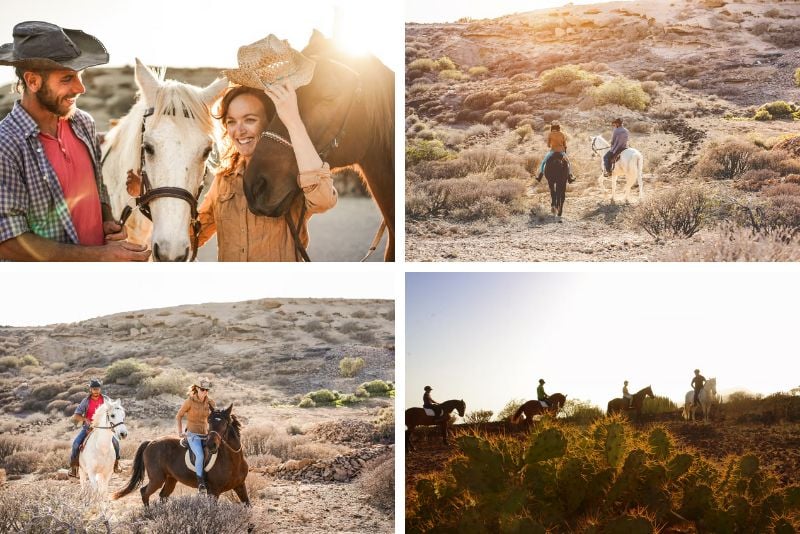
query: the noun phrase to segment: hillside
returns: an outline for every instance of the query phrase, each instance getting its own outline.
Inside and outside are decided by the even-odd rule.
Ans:
[[[792,143],[780,143],[797,132],[793,117],[800,91],[793,75],[800,64],[800,27],[794,20],[800,12],[798,2],[656,1],[573,6],[449,24],[406,24],[407,256],[409,260],[505,261],[568,260],[648,261],[670,259],[791,259],[797,252],[797,244],[775,247],[777,227],[794,235],[799,225],[800,162]],[[601,162],[592,155],[590,138],[599,134],[610,140],[612,118],[621,117],[631,133],[631,145],[644,155],[644,201],[634,185],[630,201],[620,203],[624,178],[619,179],[617,203],[611,203],[608,179],[601,190],[597,182]],[[545,137],[555,119],[568,137],[568,153],[577,181],[568,185],[563,220],[550,215],[548,184],[531,181],[546,150]],[[674,196],[701,220],[697,234],[672,236],[673,220],[653,237],[645,230],[650,215]],[[747,163],[730,174],[720,171],[726,157],[743,153]],[[737,246],[721,252],[718,245],[732,235]],[[763,212],[763,218],[753,225],[749,214]]]
[[[141,441],[175,433],[174,417],[188,386],[199,376],[209,377],[214,384],[212,396],[220,406],[234,405],[234,413],[244,420],[243,440],[250,471],[247,481],[253,508],[247,517],[256,532],[303,532],[323,529],[358,532],[393,532],[394,370],[394,304],[389,300],[270,299],[233,303],[216,303],[127,312],[74,323],[32,328],[0,327],[0,500],[1,513],[24,513],[14,495],[25,495],[41,484],[53,496],[79,484],[64,477],[69,445],[76,432],[67,417],[86,394],[89,377],[104,379],[104,393],[123,400],[130,437],[122,443],[124,474],[112,478],[112,488],[119,488],[129,477],[132,456]],[[125,532],[118,518],[138,513],[142,503],[137,494],[112,503],[114,531]],[[364,362],[352,377],[344,377],[339,364],[346,357]],[[320,507],[336,507],[337,514],[318,516],[313,511]],[[191,495],[193,491],[183,486],[175,495]],[[336,494],[348,495],[344,503],[333,498]]]

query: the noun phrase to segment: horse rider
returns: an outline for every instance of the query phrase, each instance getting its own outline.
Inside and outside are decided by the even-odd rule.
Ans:
[[[431,396],[430,391],[432,391],[432,386],[425,386],[424,390],[425,392],[423,396],[423,408],[430,409],[434,411],[434,417],[437,418],[441,416],[441,408],[438,403]]]
[[[699,396],[700,392],[703,388],[706,381],[706,378],[701,375],[699,369],[695,369],[694,372],[695,375],[692,380],[691,386],[694,390],[694,400],[693,405],[696,406],[699,404]]]
[[[549,396],[545,393],[544,389],[545,379],[539,379],[539,384],[537,388],[537,400],[541,402],[545,403],[546,407],[550,406],[549,400]]]
[[[89,385],[89,395],[83,399],[74,412],[72,419],[76,424],[82,423],[80,431],[73,442],[71,451],[69,477],[78,477],[79,459],[79,450],[88,433],[92,419],[97,408],[106,402],[110,402],[110,398],[102,394],[102,382],[96,378],[91,378]],[[120,446],[115,434],[112,438],[112,440],[116,455],[115,459],[114,468],[114,473],[121,473],[122,471],[119,465],[120,453]]]
[[[560,153],[566,162],[569,176],[568,179],[569,184],[575,181],[571,171],[571,167],[569,161],[566,157],[567,149],[566,138],[565,134],[561,132],[559,124],[555,121],[551,123],[550,130],[547,139],[547,145],[549,150],[541,162],[539,174],[536,179],[538,183],[543,178],[545,166],[550,157],[556,153]]]
[[[185,437],[190,448],[195,455],[195,468],[198,484],[199,493],[206,493],[206,482],[204,468],[204,448],[203,441],[208,433],[208,416],[216,406],[214,401],[207,395],[213,384],[206,378],[200,378],[196,383],[191,385],[187,393],[188,397],[183,403],[176,416],[179,437]],[[184,433],[182,421],[185,415],[187,419],[187,425]]]
[[[627,399],[629,401],[629,405],[628,408],[632,408],[633,401],[633,397],[634,396],[629,393],[628,386],[629,382],[625,379],[624,384],[622,391],[623,395],[623,399]]]
[[[615,157],[628,148],[627,144],[629,139],[629,132],[623,125],[623,120],[620,118],[616,118],[611,123],[614,128],[610,148],[603,156],[604,166],[604,177],[608,177],[612,175],[613,163]]]

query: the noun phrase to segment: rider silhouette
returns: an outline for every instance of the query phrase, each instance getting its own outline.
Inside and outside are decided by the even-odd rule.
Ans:
[[[693,406],[697,406],[699,403],[699,394],[703,387],[706,380],[700,373],[700,369],[695,369],[694,372],[695,375],[692,380],[691,386],[694,390],[694,399]]]
[[[424,387],[425,392],[423,396],[423,408],[430,409],[434,411],[434,417],[437,418],[441,416],[441,408],[438,402],[431,398],[430,392],[433,388],[429,386]]]
[[[537,400],[545,403],[548,408],[550,405],[549,400],[549,396],[545,393],[544,388],[545,383],[544,379],[539,379],[539,385],[537,388]]]
[[[629,138],[629,131],[623,126],[623,122],[621,118],[617,118],[612,121],[614,128],[611,143],[612,145],[603,157],[604,167],[604,176],[607,177],[611,176],[613,168],[614,158],[626,149]]]
[[[622,391],[623,393],[623,398],[628,400],[629,404],[628,408],[632,408],[633,398],[633,396],[629,393],[628,388],[628,383],[629,383],[626,379],[624,382],[624,386]]]

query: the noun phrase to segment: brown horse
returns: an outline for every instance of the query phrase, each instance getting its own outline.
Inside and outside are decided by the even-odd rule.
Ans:
[[[566,396],[558,392],[548,396],[549,407],[544,408],[538,400],[531,400],[520,406],[511,418],[511,423],[516,424],[522,422],[521,417],[524,413],[526,423],[530,425],[533,421],[533,416],[538,415],[549,414],[555,416],[564,405],[566,401]]]
[[[450,413],[456,409],[460,417],[464,417],[466,406],[464,400],[457,400],[453,399],[444,402],[438,405],[442,411],[442,415],[438,417],[428,415],[423,408],[417,407],[410,408],[405,411],[406,441],[406,452],[414,450],[411,440],[411,435],[417,426],[440,426],[442,432],[443,442],[447,445],[447,425],[450,418]]]
[[[354,166],[358,169],[379,209],[389,235],[385,255],[386,262],[394,260],[394,73],[373,56],[359,58],[346,55],[336,49],[333,43],[315,30],[303,54],[316,61],[313,78],[309,84],[297,89],[298,108],[311,140],[321,157],[333,168]],[[281,215],[297,193],[296,180],[298,169],[286,128],[276,114],[267,127],[256,148],[244,178],[244,189],[250,210],[257,214],[271,216]]]
[[[148,483],[140,489],[144,505],[149,506],[149,497],[161,487],[159,497],[164,501],[173,491],[178,481],[193,488],[197,486],[197,478],[194,470],[187,467],[184,459],[187,450],[180,445],[180,438],[163,437],[152,441],[145,441],[139,447],[136,453],[133,468],[133,473],[127,485],[113,495],[114,500],[125,496],[142,483],[146,470]],[[245,484],[248,468],[242,449],[240,434],[241,424],[235,415],[231,414],[233,404],[224,410],[213,410],[208,417],[209,427],[208,439],[204,454],[218,454],[214,467],[206,473],[208,494],[216,497],[229,490],[233,490],[244,504],[250,505]]]
[[[635,413],[637,418],[641,415],[642,408],[645,397],[655,398],[650,385],[634,394],[633,395],[632,405],[630,405],[628,399],[620,398],[616,398],[609,401],[607,408],[607,414],[610,415],[614,413],[624,413],[628,414],[632,411]]]

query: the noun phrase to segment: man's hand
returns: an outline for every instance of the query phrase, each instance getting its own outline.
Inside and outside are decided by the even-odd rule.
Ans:
[[[124,240],[111,241],[102,247],[100,247],[101,251],[101,257],[100,261],[147,261],[150,256],[150,252],[145,245],[134,244]]]
[[[126,228],[115,221],[111,220],[103,222],[103,230],[107,244],[110,241],[121,241],[126,239],[127,235]]]

